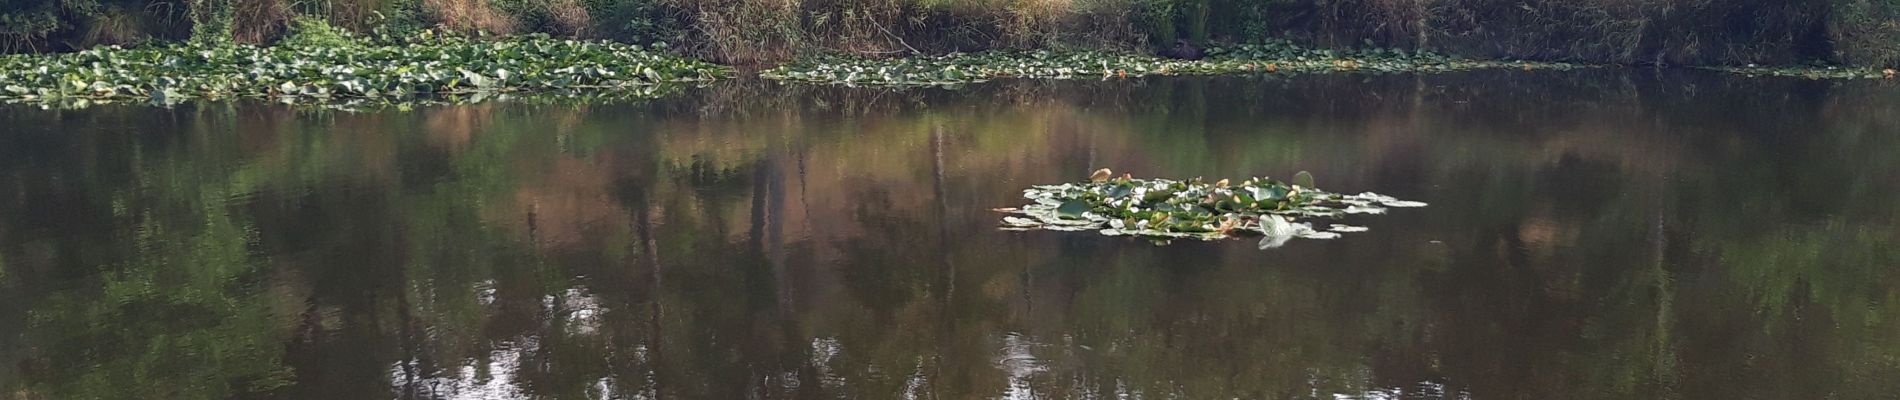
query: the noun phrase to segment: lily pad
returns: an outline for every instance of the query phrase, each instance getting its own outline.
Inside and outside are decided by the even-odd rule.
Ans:
[[[946,86],[985,81],[996,78],[1115,79],[1148,76],[1238,74],[1443,72],[1478,69],[1571,69],[1581,67],[1574,64],[1471,59],[1424,52],[1400,52],[1377,49],[1349,50],[1315,49],[1298,46],[1288,41],[1266,41],[1258,43],[1208,49],[1208,58],[1193,61],[1168,59],[1145,54],[1105,51],[1034,51],[1004,50],[902,58],[878,58],[835,56],[808,57],[761,72],[761,76],[769,79],[830,84],[877,86]],[[1310,181],[1302,181],[1296,176],[1295,185],[1311,187]]]
[[[1267,178],[1252,178],[1233,183],[1229,179],[1210,183],[1200,180],[1140,179],[1125,175],[1116,179],[1104,168],[1083,182],[1036,186],[1026,190],[1023,197],[1033,203],[1017,208],[995,209],[1012,215],[1003,218],[1002,229],[1011,230],[1095,231],[1101,235],[1146,237],[1160,241],[1179,238],[1215,240],[1244,235],[1260,235],[1262,248],[1277,248],[1292,239],[1332,239],[1341,237],[1341,233],[1362,232],[1368,228],[1332,223],[1327,230],[1318,230],[1310,223],[1296,220],[1308,218],[1337,218],[1351,214],[1383,214],[1390,207],[1420,207],[1426,204],[1368,192],[1348,196]],[[1310,183],[1309,173],[1300,180]]]
[[[346,104],[415,102],[486,92],[561,94],[588,92],[615,96],[649,97],[661,93],[654,88],[663,84],[704,81],[726,76],[728,68],[626,44],[556,39],[533,35],[487,40],[432,34],[426,38],[385,38],[348,47],[258,46],[235,44],[172,44],[127,48],[104,46],[74,53],[0,55],[0,102],[62,103],[159,100],[169,104],[185,98],[275,97],[290,103]]]

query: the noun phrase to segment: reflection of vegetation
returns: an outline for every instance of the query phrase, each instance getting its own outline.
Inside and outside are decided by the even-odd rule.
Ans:
[[[470,395],[677,397],[994,397],[1011,390],[1051,397],[1269,398],[1390,391],[1463,393],[1475,398],[1563,397],[1581,390],[1612,397],[1878,397],[1897,389],[1885,377],[1900,373],[1895,265],[1893,196],[1900,191],[1892,95],[1834,83],[1722,80],[1696,74],[1653,79],[1580,70],[1567,78],[1507,71],[1473,76],[1379,76],[976,85],[961,91],[881,91],[737,81],[643,104],[423,106],[410,113],[335,113],[239,103],[51,111],[0,109],[20,129],[0,137],[0,328],[23,329],[20,346],[0,345],[0,360],[18,360],[19,377],[0,376],[1,389],[31,398],[238,397],[344,398]],[[1296,243],[1270,255],[1220,242],[1145,247],[1087,235],[997,234],[991,207],[1019,204],[1021,186],[1111,164],[1147,176],[1289,175],[1307,169],[1344,193],[1378,189],[1435,206],[1381,217],[1380,228],[1339,241]]]
[[[63,398],[220,398],[283,386],[290,373],[279,361],[283,329],[254,289],[235,289],[259,272],[246,248],[248,232],[217,213],[201,222],[202,232],[175,232],[156,222],[139,223],[133,235],[131,262],[106,272],[99,287],[68,290],[49,298],[32,316],[31,333],[46,336],[37,339],[44,364],[34,378],[47,386],[28,390]]]
[[[28,317],[29,339],[33,342],[26,392],[56,398],[220,398],[284,386],[291,375],[281,362],[284,332],[265,293],[263,259],[251,253],[257,232],[245,223],[228,215],[222,201],[233,195],[218,171],[201,170],[180,160],[162,158],[144,164],[141,177],[111,191],[109,212],[111,241],[86,249],[75,261],[101,260],[101,265],[63,265],[57,274],[87,278],[59,285],[59,290],[38,301]]]

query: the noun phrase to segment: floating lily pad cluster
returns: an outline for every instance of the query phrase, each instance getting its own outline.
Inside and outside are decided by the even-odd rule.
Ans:
[[[1751,64],[1746,66],[1736,67],[1718,67],[1709,69],[1754,77],[1759,76],[1791,77],[1817,80],[1834,79],[1895,79],[1897,74],[1895,69],[1889,68],[1826,66],[1759,66]]]
[[[174,102],[186,98],[215,98],[253,96],[279,97],[300,102],[327,102],[345,99],[406,99],[447,94],[640,89],[663,83],[711,80],[726,74],[727,68],[625,44],[553,39],[543,36],[519,36],[496,41],[442,36],[426,41],[322,47],[176,44],[134,48],[107,46],[74,53],[47,55],[11,55],[0,57],[0,100],[15,102],[136,101]]]
[[[1310,174],[1299,173],[1291,183],[1265,178],[1253,178],[1231,184],[1227,179],[1209,183],[1198,178],[1186,181],[1162,179],[1137,179],[1125,174],[1116,178],[1105,168],[1095,173],[1088,182],[1036,186],[1026,190],[1023,196],[1033,202],[1020,208],[998,209],[1011,214],[1002,220],[1003,230],[1095,231],[1109,236],[1137,236],[1163,240],[1179,239],[1218,240],[1236,236],[1261,236],[1261,248],[1276,248],[1293,238],[1332,239],[1343,233],[1366,231],[1365,227],[1329,223],[1323,230],[1302,219],[1343,217],[1352,214],[1383,214],[1391,207],[1421,207],[1427,204],[1373,193],[1347,194],[1330,193],[1312,187]]]
[[[761,76],[777,80],[860,85],[919,86],[948,85],[977,82],[998,78],[1098,79],[1163,75],[1190,75],[1342,72],[1435,72],[1493,68],[1570,69],[1577,65],[1557,63],[1473,60],[1428,52],[1390,49],[1351,50],[1326,50],[1305,48],[1285,42],[1268,43],[1209,49],[1207,59],[1193,61],[1176,60],[1146,55],[1095,51],[1027,51],[1001,50],[976,53],[888,59],[876,59],[833,56],[808,58],[762,72]]]

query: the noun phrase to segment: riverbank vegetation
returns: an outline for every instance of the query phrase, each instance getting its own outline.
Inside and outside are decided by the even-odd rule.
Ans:
[[[1439,72],[1489,68],[1566,69],[1578,67],[1567,63],[1479,60],[1443,55],[1427,51],[1409,51],[1401,49],[1333,50],[1305,48],[1286,41],[1261,43],[1212,48],[1204,60],[1179,60],[1121,52],[1087,51],[1032,51],[994,50],[971,54],[957,53],[941,56],[882,58],[823,56],[804,58],[760,73],[770,79],[836,84],[910,86],[947,85],[984,81],[995,78],[1121,78],[1160,75],[1193,75],[1338,72]]]
[[[1824,65],[1794,66],[1763,66],[1751,64],[1746,66],[1728,67],[1711,67],[1707,69],[1751,76],[1769,76],[1814,79],[1891,79],[1896,78],[1897,73],[1895,68],[1862,67],[1848,67]]]
[[[300,32],[269,48],[247,44],[189,43],[122,48],[113,45],[54,55],[12,55],[0,57],[0,100],[47,102],[146,100],[168,102],[189,98],[260,96],[299,100],[407,99],[460,94],[614,89],[618,93],[644,93],[663,83],[706,80],[725,74],[726,68],[632,45],[609,42],[554,39],[537,35],[514,36],[504,40],[474,40],[454,35],[437,35],[427,31],[410,36],[361,39],[327,29],[323,23],[310,23]]]
[[[605,39],[638,44],[668,43],[684,54],[723,63],[777,63],[812,54],[844,54],[879,57],[993,50],[1119,50],[1146,53],[1180,39],[1195,43],[1256,43],[1272,38],[1286,38],[1311,47],[1425,49],[1483,59],[1512,59],[1627,64],[1717,65],[1792,65],[1814,61],[1845,65],[1891,67],[1900,62],[1900,0],[951,0],[53,0],[0,2],[0,47],[13,52],[75,51],[101,46],[196,40],[266,44],[293,36],[299,19],[316,19],[352,32],[408,32],[434,27],[471,34],[543,33],[562,38]]]
[[[1900,61],[1900,0],[1651,0],[1623,2],[1588,0],[1338,0],[487,0],[54,0],[0,2],[0,51],[23,54],[0,56],[0,100],[76,104],[93,102],[254,96],[323,103],[401,101],[457,95],[611,89],[638,94],[653,93],[657,83],[708,80],[728,71],[717,64],[777,64],[761,75],[778,80],[873,85],[947,85],[1001,78],[1064,78],[1253,73],[1453,71],[1481,68],[1570,68],[1576,64],[1687,64],[1743,74],[1827,78],[1891,78]],[[1157,57],[1162,43],[1193,61]]]

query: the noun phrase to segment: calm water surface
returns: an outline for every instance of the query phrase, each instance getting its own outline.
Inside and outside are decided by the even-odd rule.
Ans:
[[[1900,389],[1900,85],[1872,82],[1817,82],[1615,70],[1560,73],[1493,72],[1426,76],[1176,79],[1123,82],[1002,82],[952,90],[893,91],[730,82],[647,103],[573,105],[502,103],[349,113],[248,103],[100,107],[63,111],[0,107],[0,399],[421,398],[921,399],[1046,398],[1892,399]],[[1263,251],[1247,240],[1163,245],[1087,233],[999,232],[993,208],[1019,205],[1024,187],[1079,179],[1099,166],[1154,177],[1284,176],[1310,170],[1324,189],[1387,193],[1433,205],[1348,220],[1372,231]]]

